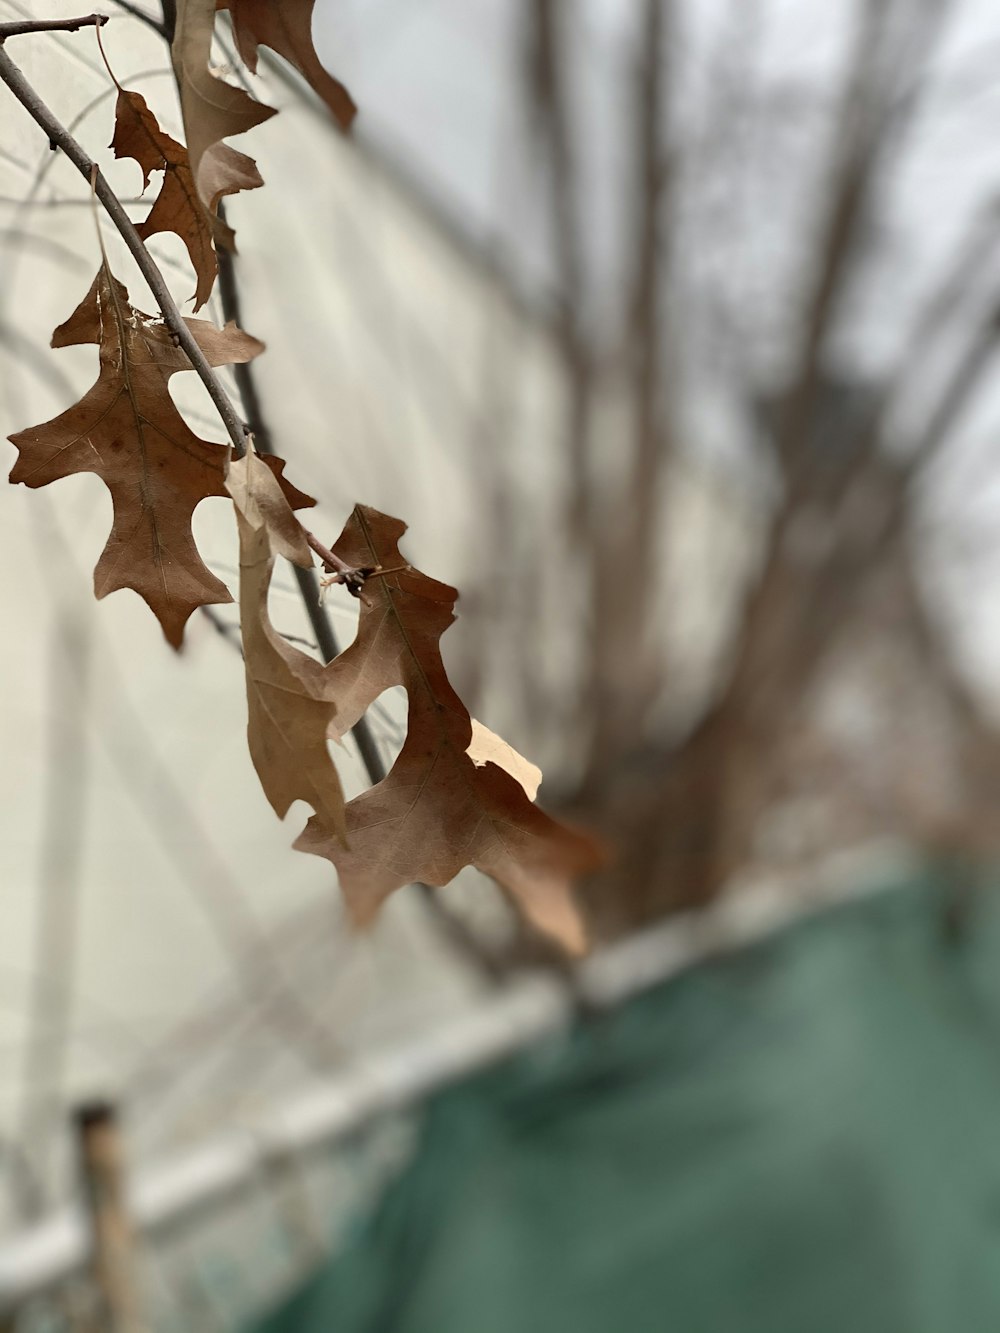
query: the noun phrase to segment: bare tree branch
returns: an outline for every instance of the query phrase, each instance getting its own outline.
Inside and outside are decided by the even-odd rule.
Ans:
[[[84,27],[99,27],[108,22],[108,15],[95,13],[88,16],[67,19],[33,20],[16,21],[0,24],[0,45],[9,37],[37,33],[67,31],[74,32]]]

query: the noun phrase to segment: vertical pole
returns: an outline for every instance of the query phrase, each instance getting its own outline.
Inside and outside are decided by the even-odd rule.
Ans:
[[[108,1333],[145,1333],[140,1315],[135,1266],[134,1240],[125,1200],[123,1152],[116,1109],[111,1104],[97,1102],[81,1105],[74,1114],[80,1165],[91,1239],[91,1261],[103,1329]]]

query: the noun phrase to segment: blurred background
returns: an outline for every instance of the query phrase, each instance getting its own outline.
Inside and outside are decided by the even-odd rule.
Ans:
[[[19,1330],[102,1327],[85,1267],[71,1110],[96,1097],[120,1108],[135,1188],[145,1328],[239,1330],[277,1309],[269,1330],[751,1329],[994,1330],[1000,1318],[1000,1162],[989,1126],[1000,1113],[1000,939],[987,883],[999,842],[1000,474],[1000,11],[980,0],[316,0],[314,41],[361,108],[350,138],[281,61],[263,55],[253,92],[282,111],[238,145],[255,155],[267,187],[229,201],[241,322],[269,348],[253,369],[260,418],[295,483],[320,499],[313,527],[331,541],[356,500],[405,518],[412,563],[462,590],[444,657],[471,711],[543,767],[542,805],[601,832],[616,851],[610,867],[580,890],[597,951],[575,971],[520,926],[493,888],[472,873],[434,897],[406,889],[364,937],[349,930],[329,867],[289,850],[299,824],[274,820],[248,761],[236,607],[194,617],[177,656],[136,597],[93,602],[90,576],[111,522],[106,488],[82,475],[45,490],[0,489],[4,643],[0,731],[0,1317]],[[100,261],[95,226],[140,308],[154,303],[80,179],[6,92],[0,131],[0,410],[4,435],[56,415],[93,381],[93,348],[47,349],[52,330],[81,300]],[[147,209],[136,163],[110,160],[114,92],[91,32],[12,38],[7,51],[103,168],[137,220]],[[155,0],[109,1],[104,43],[115,74],[180,135],[173,78]],[[227,504],[204,503],[195,530],[210,567],[232,585],[238,564]],[[271,594],[277,628],[316,643],[288,568]],[[383,762],[399,752],[405,710],[388,693],[371,717]],[[159,235],[150,244],[179,298],[194,288],[180,241]],[[171,389],[205,438],[224,438],[199,385]],[[333,594],[326,607],[340,643],[354,632],[351,599]],[[352,741],[341,763],[351,793],[368,781]],[[40,16],[29,0],[0,0],[0,21]],[[226,15],[215,55],[237,82]]]

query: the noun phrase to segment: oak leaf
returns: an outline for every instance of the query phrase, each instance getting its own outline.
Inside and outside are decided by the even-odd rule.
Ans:
[[[282,56],[299,71],[325,104],[343,129],[349,128],[358,110],[346,88],[324,68],[317,55],[312,40],[312,18],[315,0],[218,0],[218,8],[229,8],[238,51],[251,72],[257,72],[257,48],[263,44]]]
[[[577,952],[585,945],[584,930],[572,896],[572,880],[598,866],[603,858],[598,844],[588,836],[560,825],[533,804],[519,778],[529,780],[524,761],[511,750],[502,766],[479,737],[478,763],[469,750],[473,740],[472,720],[448,681],[440,651],[440,637],[453,621],[456,590],[407,566],[397,547],[406,525],[373,509],[357,505],[333,551],[351,566],[387,571],[369,579],[363,591],[357,638],[327,669],[329,695],[338,701],[333,734],[342,734],[386,687],[403,684],[408,694],[408,731],[400,753],[386,778],[346,805],[347,847],[336,839],[321,817],[314,815],[295,845],[300,850],[325,857],[335,865],[348,906],[358,923],[368,922],[393,890],[417,880],[440,887],[470,863],[496,880],[534,924]]]
[[[163,130],[141,94],[120,88],[117,99],[115,127],[110,146],[118,158],[133,158],[143,172],[143,188],[148,188],[151,172],[163,171],[163,182],[153,206],[144,222],[137,225],[137,230],[144,239],[161,232],[173,232],[184,242],[197,278],[194,309],[199,310],[210,296],[217,272],[217,262],[208,215],[199,198],[186,147]]]
[[[100,377],[80,401],[54,419],[9,437],[20,453],[9,480],[35,488],[79,472],[95,472],[111,492],[114,513],[111,533],[95,570],[95,593],[98,599],[119,588],[131,587],[150,605],[171,645],[179,648],[187,618],[200,605],[232,601],[226,586],[201,562],[190,527],[194,508],[207,496],[223,496],[227,448],[200,439],[189,429],[171,399],[169,376],[192,367],[164,324],[130,305],[127,289],[102,266],[84,300],[52,336],[53,348],[96,342],[100,349]],[[205,320],[185,321],[212,366],[248,361],[262,350],[262,343],[231,324],[220,330]]]
[[[276,114],[276,110],[257,101],[248,92],[224,81],[209,69],[216,8],[214,0],[178,0],[171,55],[177,80],[190,164],[199,199],[214,223],[216,237],[221,243],[232,246],[232,232],[214,217],[220,199],[226,195],[264,184],[253,159],[222,141],[227,138],[248,131]]]
[[[336,838],[344,837],[344,801],[338,774],[329,752],[327,735],[335,710],[323,665],[294,647],[273,628],[266,604],[276,552],[307,568],[312,562],[305,536],[277,479],[250,447],[243,459],[231,464],[226,485],[236,507],[240,546],[240,610],[248,705],[248,741],[252,760],[270,805],[282,819],[296,799],[306,800]]]

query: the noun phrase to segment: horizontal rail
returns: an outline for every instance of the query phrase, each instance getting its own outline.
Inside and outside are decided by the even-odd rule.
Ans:
[[[568,1029],[576,1010],[568,987],[552,975],[530,974],[475,1005],[458,1019],[350,1062],[340,1074],[309,1090],[281,1101],[243,1128],[230,1130],[137,1173],[131,1193],[131,1215],[136,1231],[149,1238],[216,1204],[249,1185],[259,1173],[311,1149],[333,1145],[385,1113],[419,1103],[430,1094],[545,1037]],[[898,881],[913,864],[898,844],[888,842],[837,855],[798,890],[763,884],[725,899],[703,912],[679,916],[596,952],[576,967],[577,993],[594,1009],[609,1008],[718,954],[748,946],[805,917]],[[54,1287],[81,1269],[87,1256],[87,1241],[82,1210],[71,1204],[0,1245],[0,1313]]]

